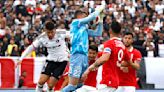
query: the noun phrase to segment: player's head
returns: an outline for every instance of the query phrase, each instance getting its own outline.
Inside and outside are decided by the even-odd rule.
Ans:
[[[49,21],[48,20],[45,24],[45,28],[47,35],[49,39],[53,39],[54,36],[56,32],[56,27],[54,23],[55,22]]]
[[[123,42],[126,47],[128,47],[132,45],[133,41],[133,34],[130,32],[126,32],[123,37]]]
[[[119,35],[121,31],[121,24],[120,23],[116,21],[112,21],[111,26],[111,30],[112,34]]]
[[[98,52],[98,47],[94,45],[90,45],[89,48],[88,57],[89,61],[95,60],[96,57]]]
[[[76,19],[79,18],[77,19],[83,18],[87,16],[87,13],[83,11],[79,10],[77,10],[76,12],[75,10],[74,18]]]

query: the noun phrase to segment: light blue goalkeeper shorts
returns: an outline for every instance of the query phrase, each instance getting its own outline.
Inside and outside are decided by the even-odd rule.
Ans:
[[[88,56],[84,54],[80,54],[79,53],[71,55],[70,60],[70,65],[69,69],[70,67],[69,71],[69,75],[70,77],[81,78],[82,74],[85,72],[88,67],[89,63],[88,65]]]

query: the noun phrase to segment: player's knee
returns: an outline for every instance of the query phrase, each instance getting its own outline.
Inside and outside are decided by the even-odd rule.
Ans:
[[[41,80],[40,81],[39,79],[38,84],[43,85],[45,84],[45,81]]]
[[[49,89],[53,89],[54,85],[50,83],[49,82],[48,87]]]

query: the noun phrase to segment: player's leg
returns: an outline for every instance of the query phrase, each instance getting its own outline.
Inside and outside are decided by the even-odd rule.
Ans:
[[[77,78],[69,76],[69,84],[60,91],[63,92],[72,92],[76,90],[79,79],[80,78]]]
[[[60,77],[60,75],[61,77],[66,67],[67,63],[67,61],[62,61],[64,62],[53,62],[54,66],[53,64],[54,68],[53,66],[53,72],[51,73],[53,73],[48,82],[48,90],[46,91],[50,92],[53,92],[53,88],[57,83]]]
[[[73,75],[69,75],[69,84],[67,86],[63,88],[61,92],[70,92],[76,90],[77,85],[79,83],[79,78],[80,76],[78,77],[77,75],[79,75],[77,72],[79,72],[79,70],[74,70],[74,69],[71,69],[71,66],[70,66],[70,71],[75,71],[77,73],[76,76],[75,76],[75,73],[74,76]],[[71,74],[71,73],[70,74]],[[75,76],[75,77],[74,76]]]
[[[82,87],[80,85],[82,84],[78,85],[80,77],[81,77],[83,72],[83,68],[84,64],[82,64],[86,61],[84,61],[87,56],[85,58],[85,55],[81,54],[74,54],[76,55],[72,55],[71,58],[70,62],[70,66],[69,69],[70,67],[69,74],[69,83],[66,87],[62,89],[62,92],[68,92],[73,91],[77,89],[77,85],[78,86]],[[89,63],[85,64],[88,65],[88,64]]]
[[[57,78],[51,76],[49,79],[47,85],[48,83],[48,87],[47,92],[54,92],[53,89],[54,85],[56,85],[56,84],[58,80],[59,79],[55,79]]]
[[[82,77],[82,75],[87,69],[89,65],[88,62],[88,56],[84,56],[83,58],[82,67],[82,71],[81,75]],[[85,79],[84,81],[81,77],[79,81],[79,82],[77,86],[77,89],[83,86],[84,84]]]
[[[45,83],[49,78],[51,74],[51,68],[52,66],[50,62],[46,60],[46,61],[42,69],[42,71],[38,82],[36,88],[36,92],[42,92],[43,88],[43,86]]]
[[[36,92],[42,92],[43,88],[43,86],[48,79],[49,79],[49,75],[43,74],[42,75],[41,73],[40,78],[37,84],[36,88]]]

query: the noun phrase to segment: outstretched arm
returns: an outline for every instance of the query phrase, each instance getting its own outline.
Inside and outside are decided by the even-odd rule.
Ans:
[[[20,63],[23,59],[25,57],[36,48],[41,44],[40,39],[36,39],[30,46],[28,46],[21,56],[19,60]]]
[[[96,30],[94,30],[88,29],[88,35],[91,36],[101,36],[102,34],[103,27],[103,23],[100,22],[97,27]]]
[[[28,48],[24,51],[19,60],[21,62],[23,59],[25,57],[34,50],[34,46],[32,45],[28,46],[30,47],[26,47]]]

